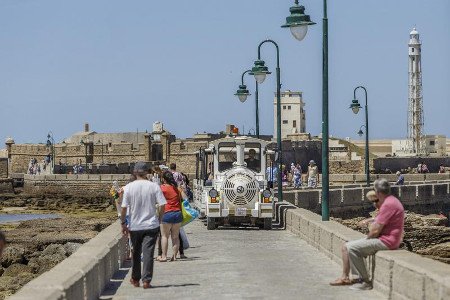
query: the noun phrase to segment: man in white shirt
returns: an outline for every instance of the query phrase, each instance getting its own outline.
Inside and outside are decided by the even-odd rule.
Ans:
[[[121,214],[122,226],[122,230],[124,234],[130,233],[130,237],[133,248],[132,253],[133,260],[132,275],[130,281],[135,287],[139,287],[139,281],[142,279],[144,289],[152,287],[150,285],[153,274],[153,260],[155,245],[158,237],[160,221],[164,212],[164,208],[166,200],[159,186],[147,179],[148,168],[144,162],[137,162],[134,167],[134,172],[136,180],[128,184],[124,189]],[[143,269],[141,275],[141,254],[143,254]],[[129,223],[127,228],[126,217],[128,209]],[[159,205],[158,209],[156,204]]]

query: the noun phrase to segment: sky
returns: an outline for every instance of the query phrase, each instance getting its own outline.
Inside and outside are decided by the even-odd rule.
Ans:
[[[257,45],[268,37],[279,43],[282,90],[302,91],[306,107],[306,130],[315,136],[321,132],[322,114],[322,1],[304,0],[300,2],[317,25],[311,26],[305,39],[299,42],[292,37],[288,29],[282,28],[294,0],[231,0],[223,1],[193,0],[189,1],[107,0],[0,0],[0,140],[10,136],[18,143],[38,143],[46,141],[47,132],[51,131],[56,141],[61,141],[75,132],[83,130],[83,123],[88,122],[92,130],[99,132],[151,131],[153,121],[162,121],[165,128],[181,138],[189,137],[198,132],[218,132],[225,129],[226,124],[234,124],[246,133],[255,127],[254,78],[246,75],[245,80],[252,95],[242,104],[234,95],[240,83],[242,72],[251,67],[257,56]],[[355,86],[364,85],[368,91],[370,139],[405,138],[407,133],[408,76],[408,48],[409,32],[416,26],[422,42],[423,96],[426,134],[443,134],[450,138],[449,116],[450,112],[450,0],[340,0],[328,2],[329,32],[329,87],[330,135],[358,139],[356,133],[364,122],[364,113],[354,115],[349,108]],[[273,134],[273,100],[276,89],[275,66],[276,51],[272,44],[262,46],[262,58],[273,73],[260,87],[260,134]],[[365,102],[361,90],[358,95],[360,103]]]

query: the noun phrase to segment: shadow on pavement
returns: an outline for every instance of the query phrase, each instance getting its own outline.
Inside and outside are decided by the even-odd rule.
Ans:
[[[162,288],[179,287],[196,286],[200,286],[200,284],[194,283],[196,284],[192,283],[187,283],[185,284],[177,284],[161,285],[152,285],[152,288]]]
[[[118,289],[121,285],[122,284],[124,279],[128,273],[131,267],[132,263],[132,262],[128,260],[124,262],[124,264],[112,277],[102,293],[102,296],[98,298],[104,300],[110,300],[116,293]]]

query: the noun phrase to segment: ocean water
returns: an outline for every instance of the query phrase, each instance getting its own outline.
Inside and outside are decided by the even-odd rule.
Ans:
[[[38,219],[52,219],[59,218],[60,216],[56,214],[0,214],[0,224],[24,221]]]

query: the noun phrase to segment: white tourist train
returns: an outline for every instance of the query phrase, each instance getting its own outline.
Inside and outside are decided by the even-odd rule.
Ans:
[[[269,142],[255,138],[243,136],[229,137],[216,140],[210,143],[208,149],[200,149],[197,156],[197,175],[194,181],[194,206],[199,210],[202,217],[207,217],[207,229],[211,230],[223,225],[239,226],[244,225],[258,226],[268,230],[272,228],[273,205],[273,194],[266,179],[266,166],[273,151],[267,149]]]

